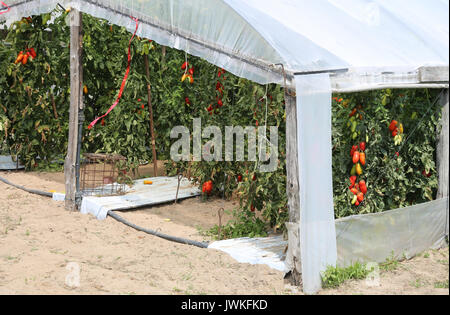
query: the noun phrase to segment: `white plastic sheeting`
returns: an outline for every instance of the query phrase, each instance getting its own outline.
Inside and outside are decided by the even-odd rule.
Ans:
[[[329,74],[314,74],[312,75],[296,76],[297,110],[297,128],[299,179],[300,195],[300,215],[300,247],[302,271],[303,291],[308,294],[317,292],[321,287],[321,280],[320,273],[330,265],[335,265],[337,260],[336,239],[334,220],[332,177],[331,110],[331,88]]]
[[[132,187],[126,194],[117,196],[93,197],[95,196],[83,197],[81,205],[80,212],[84,214],[92,214],[100,220],[105,219],[109,210],[123,210],[155,205],[176,200],[178,182],[177,177],[154,177],[134,181]],[[200,195],[200,189],[186,178],[181,179],[178,194],[179,200]],[[149,180],[153,182],[150,185],[144,184],[144,180]]]
[[[66,7],[70,6],[132,30],[134,26],[131,15],[140,19],[141,23],[138,35],[150,38],[161,44],[180,49],[201,57],[237,75],[261,83],[282,83],[279,63],[283,64],[290,78],[294,72],[316,71],[348,68],[353,82],[346,82],[346,89],[368,83],[367,75],[374,80],[372,84],[380,83],[382,73],[388,72],[397,73],[406,78],[422,66],[449,66],[449,2],[444,0],[372,0],[276,0],[121,0],[6,0],[11,9],[9,13],[0,15],[0,19],[16,20],[20,17],[50,11],[58,2]]]
[[[413,206],[372,214],[357,215],[335,220],[335,225],[337,237],[337,264],[342,267],[348,266],[356,262],[369,263],[383,263],[389,258],[393,257],[397,259],[410,258],[430,248],[439,248],[446,245],[446,217],[448,217],[448,197]],[[264,264],[274,269],[286,272],[291,269],[285,265],[284,251],[288,243],[282,236],[271,236],[264,238],[240,238],[217,241],[210,244],[209,248],[217,249],[227,253],[239,262],[255,264]]]
[[[52,194],[52,200],[55,201],[65,201],[65,193],[61,193],[55,192]]]
[[[409,258],[430,248],[437,248],[445,243],[446,229],[446,219],[448,215],[448,197],[412,206],[379,213],[352,216],[336,220],[336,225],[338,256],[338,265],[343,266],[351,265],[357,261],[364,262],[383,262],[392,255],[397,258]]]
[[[15,162],[12,157],[13,156],[7,155],[9,156],[0,155],[0,170],[11,170],[22,169],[25,167],[16,160]]]
[[[207,248],[216,249],[225,252],[237,261],[241,263],[259,264],[263,264],[267,265],[273,269],[287,273],[289,271],[284,263],[285,253],[287,242],[284,240],[282,235],[278,236],[274,236],[261,238],[248,238],[248,237],[216,241],[210,244]]]

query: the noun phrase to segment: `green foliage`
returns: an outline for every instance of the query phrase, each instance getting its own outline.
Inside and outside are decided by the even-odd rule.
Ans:
[[[444,281],[439,281],[434,283],[434,287],[437,288],[444,288],[448,289],[449,287],[449,281],[448,279]]]
[[[334,199],[336,217],[342,217],[355,214],[373,213],[412,205],[433,200],[437,189],[437,179],[435,161],[435,154],[437,127],[440,116],[438,102],[432,104],[440,91],[423,90],[384,90],[350,94],[340,102],[333,101],[333,177]],[[350,173],[353,163],[349,153],[353,144],[357,145],[362,141],[366,141],[366,164],[363,168],[363,172],[357,181],[364,179],[367,185],[368,192],[363,203],[358,207],[350,205],[353,195],[348,189]],[[388,127],[390,123],[394,119],[405,126],[402,143],[396,145]],[[357,105],[361,105],[356,114],[356,136],[354,139],[349,122],[349,114]],[[429,177],[422,173],[428,173]]]
[[[395,256],[393,252],[392,252],[390,256],[386,258],[386,260],[382,263],[378,266],[380,266],[380,270],[385,271],[392,271],[397,269],[399,265],[399,261]]]
[[[339,286],[346,281],[353,279],[354,280],[362,279],[366,278],[371,271],[366,268],[366,265],[358,262],[354,264],[345,268],[340,267],[328,266],[326,270],[321,275],[322,280],[323,288],[335,288]]]
[[[224,239],[244,237],[263,237],[267,236],[267,228],[266,223],[259,218],[252,212],[239,209],[234,209],[232,213],[233,217],[234,218],[221,227],[220,239]],[[217,239],[219,238],[219,226],[215,225],[214,227],[202,234],[207,236],[211,236]]]
[[[38,162],[45,165],[50,163],[53,158],[65,151],[67,144],[66,134],[68,129],[68,114],[67,105],[69,101],[68,85],[69,83],[68,52],[67,48],[69,36],[68,29],[65,22],[65,14],[54,12],[54,19],[50,19],[51,14],[46,14],[39,16],[33,16],[30,20],[24,19],[14,23],[7,30],[5,37],[0,45],[0,66],[2,70],[0,74],[0,142],[10,150],[13,155],[18,154],[25,165],[28,169],[38,166]],[[33,61],[30,57],[26,65],[13,63],[21,50],[25,52],[27,48],[34,48],[37,54]]]

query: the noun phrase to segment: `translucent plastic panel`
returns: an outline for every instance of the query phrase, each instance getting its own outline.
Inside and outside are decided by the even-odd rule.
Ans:
[[[343,266],[349,266],[357,261],[364,262],[383,262],[392,255],[397,258],[409,258],[429,248],[436,248],[445,243],[446,227],[446,219],[448,215],[448,197],[429,202],[381,213],[351,216],[336,221],[336,225],[338,256],[338,265]]]
[[[221,0],[197,0],[191,1],[169,0],[117,0],[29,1],[23,5],[24,0],[9,0],[8,4],[12,7],[11,11],[0,17],[12,21],[28,15],[51,11],[59,3],[66,7],[72,7],[96,17],[102,18],[133,31],[135,25],[130,16],[138,18],[140,23],[137,35],[151,39],[163,45],[186,51],[191,54],[202,58],[239,76],[264,84],[270,82],[282,83],[282,75],[270,72],[270,66],[275,63],[280,63],[284,61],[279,55],[260,34],[229,6]],[[23,3],[18,7],[13,7],[17,3]]]
[[[261,83],[275,82],[280,84],[283,80],[277,64],[282,63],[288,73],[348,68],[361,76],[374,77],[385,71],[405,74],[425,65],[449,65],[449,2],[444,0],[375,0],[371,1],[363,0],[202,0],[60,0],[61,5],[74,7],[89,14],[106,19],[111,22],[132,29],[133,23],[129,16],[137,17],[142,21],[138,35],[150,38],[161,44],[181,49],[200,57],[239,76]],[[12,9],[6,14],[0,15],[0,19],[9,19],[48,11],[55,7],[57,2],[53,0],[6,0]]]
[[[394,1],[380,0],[369,1],[363,0],[277,0],[224,0],[242,15],[264,36],[286,61],[288,68],[297,71],[329,69],[345,67],[354,68],[401,68],[405,71],[429,64],[441,64],[448,65],[449,46],[448,41],[449,8],[448,1],[434,0],[427,1],[417,0],[398,0]]]
[[[297,129],[300,200],[300,246],[302,269],[303,291],[308,294],[316,293],[321,287],[321,273],[330,265],[336,265],[337,256],[332,183],[332,154],[331,131],[331,88],[329,74],[310,75],[296,76],[297,108]]]

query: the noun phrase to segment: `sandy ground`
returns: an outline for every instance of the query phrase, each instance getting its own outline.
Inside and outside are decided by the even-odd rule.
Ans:
[[[110,218],[100,221],[92,216],[64,210],[63,203],[27,193],[0,182],[0,294],[231,294],[236,295],[249,294],[253,295],[268,294],[300,294],[297,289],[285,284],[282,273],[263,265],[240,264],[223,252],[174,243],[134,230]],[[439,283],[448,279],[449,266],[448,248],[437,251],[430,251],[411,260],[399,263],[395,270],[381,273],[380,286],[370,287],[363,281],[351,281],[334,290],[324,290],[319,294],[449,294],[448,288],[437,288]],[[172,235],[198,240],[208,240],[198,231],[207,229],[218,223],[217,211],[222,207],[230,211],[237,203],[216,199],[204,203],[198,198],[191,198],[174,205],[165,205],[119,213],[123,217],[136,224]],[[62,173],[42,173],[0,172],[0,176],[4,177],[15,183],[34,189],[64,191]]]

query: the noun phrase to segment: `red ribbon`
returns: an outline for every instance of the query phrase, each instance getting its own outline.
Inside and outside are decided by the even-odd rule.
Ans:
[[[88,129],[90,129],[101,119],[108,115],[116,106],[118,104],[123,92],[127,79],[130,70],[131,56],[131,43],[137,31],[138,27],[138,20],[139,19],[131,17],[136,23],[135,31],[134,32],[129,42],[128,51],[128,62],[127,67],[119,92],[118,96],[116,100],[112,106],[111,106],[105,114],[99,117],[98,117],[89,124]]]
[[[6,13],[10,11],[10,10],[9,6],[4,3],[5,2],[0,1],[0,4],[7,8],[6,11],[4,11],[2,12],[1,10],[4,10],[2,7],[2,9],[0,9],[0,14],[0,15]]]

